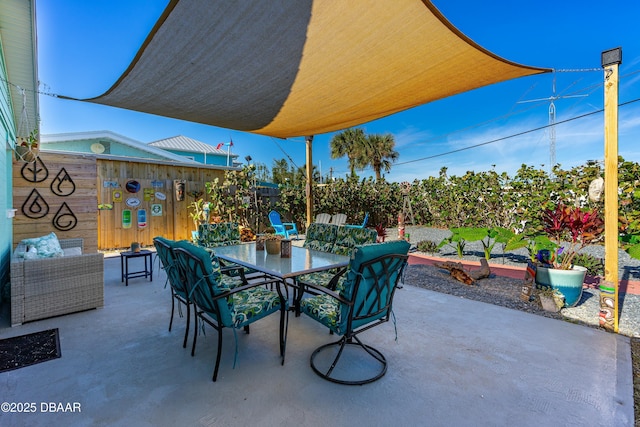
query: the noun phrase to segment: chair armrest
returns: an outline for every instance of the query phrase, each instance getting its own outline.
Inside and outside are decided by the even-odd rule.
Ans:
[[[273,278],[274,279],[266,279],[262,281],[248,283],[247,281],[245,285],[235,287],[212,297],[213,301],[224,298],[226,298],[234,294],[253,288],[275,283],[278,285],[276,288],[279,295],[283,300],[284,298],[280,288],[281,280]]]
[[[350,301],[346,299],[340,294],[335,289],[340,278],[344,275],[347,270],[347,267],[342,267],[333,277],[326,286],[320,285],[311,282],[303,281],[298,282],[306,288],[310,288],[314,291],[320,292],[328,295],[348,305]],[[303,289],[300,294],[304,293]]]
[[[62,249],[67,249],[76,247],[80,247],[84,255],[84,250],[83,241],[85,241],[81,238],[72,238],[70,239],[65,239],[59,240],[60,245]]]
[[[220,269],[221,273],[226,274],[230,273],[235,271],[240,276],[241,280],[244,284],[248,283],[246,278],[245,275],[244,267],[239,265],[231,265],[223,264],[222,260],[219,260],[221,266]]]

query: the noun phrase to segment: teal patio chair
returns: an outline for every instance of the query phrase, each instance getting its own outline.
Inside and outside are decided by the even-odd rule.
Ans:
[[[225,285],[217,257],[203,248],[191,244],[187,242],[178,242],[174,250],[174,254],[187,280],[189,296],[194,305],[196,319],[200,319],[214,328],[218,335],[216,360],[212,380],[216,381],[220,363],[222,344],[222,328],[231,328],[236,336],[236,329],[243,329],[249,334],[249,325],[273,313],[280,312],[279,341],[281,364],[284,365],[288,322],[288,303],[281,290],[279,281],[275,284],[276,291],[270,290],[263,286],[266,282],[261,281],[248,283],[232,288]],[[197,324],[192,347],[192,355],[194,354],[197,338]]]
[[[299,239],[299,237],[296,223],[283,223],[280,214],[276,211],[272,210],[268,215],[271,225],[274,229],[275,233],[276,234],[284,236],[284,238],[289,239],[291,234],[295,234],[297,239]]]
[[[176,302],[178,303],[178,308],[179,316],[182,317],[181,305],[186,306],[187,312],[185,333],[183,343],[183,348],[187,348],[186,347],[190,325],[190,312],[191,302],[189,301],[186,280],[181,271],[174,256],[173,249],[176,242],[157,235],[153,240],[157,255],[167,276],[167,281],[170,287],[172,304],[171,311],[171,316],[169,326],[171,332],[174,315]]]
[[[367,212],[366,211],[365,216],[363,222],[361,225],[355,224],[345,224],[344,227],[351,228],[362,228],[366,227],[367,221],[368,223],[369,213]]]
[[[350,228],[328,225],[323,227],[330,227],[330,230],[325,230],[325,233],[321,232],[322,226],[311,224],[307,233],[307,238],[303,246],[312,249],[320,250],[337,254],[351,257],[357,246],[376,243],[377,232],[373,229],[361,228]],[[335,284],[330,281],[339,271],[339,269],[335,270],[308,273],[299,277],[296,281],[306,284],[310,283],[321,286],[326,286],[331,283],[332,286],[340,286],[345,279],[344,275],[339,277]],[[321,241],[317,239],[327,238],[331,239],[332,245],[323,245]],[[332,235],[326,231],[333,231]],[[298,309],[295,313],[299,313]]]
[[[219,223],[201,224],[198,229],[198,238],[197,242],[199,246],[211,248],[222,246],[241,244],[241,239],[239,225],[237,222],[223,222]]]
[[[348,268],[335,276],[331,284],[323,286],[308,284],[318,295],[303,299],[301,303],[301,311],[330,329],[331,332],[342,336],[338,341],[320,346],[311,354],[310,363],[314,372],[323,378],[336,383],[351,385],[361,385],[375,381],[383,376],[387,370],[387,361],[380,351],[362,342],[358,335],[389,320],[392,313],[392,304],[395,291],[403,270],[406,266],[410,244],[405,241],[393,241],[384,243],[357,246]],[[346,279],[336,287],[338,279],[341,274],[346,274]],[[349,353],[345,363],[339,364],[344,353]]]
[[[239,226],[238,222],[222,222],[218,223],[202,224],[199,226],[198,233],[197,245],[215,251],[215,247],[242,244]],[[237,264],[220,261],[223,274],[224,273],[231,276],[237,276],[238,274],[251,275],[255,275],[256,270],[247,268],[240,269]]]

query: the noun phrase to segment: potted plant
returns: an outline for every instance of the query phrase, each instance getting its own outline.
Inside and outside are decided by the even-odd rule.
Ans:
[[[544,209],[542,218],[544,230],[552,244],[547,248],[539,250],[536,255],[537,262],[535,280],[538,286],[549,287],[560,292],[565,298],[565,304],[570,307],[575,306],[578,302],[582,294],[582,287],[587,269],[582,266],[576,266],[573,262],[578,252],[586,246],[600,238],[604,230],[604,222],[600,217],[597,209],[589,210],[583,210],[577,207],[566,206],[561,201],[552,209]]]
[[[16,141],[15,148],[17,160],[21,160],[27,162],[33,162],[36,158],[38,154],[39,150],[38,137],[38,132],[36,128],[27,136],[17,136]]]
[[[281,254],[281,241],[283,236],[269,233],[263,234],[257,236],[256,240],[258,245],[259,243],[264,242],[264,246],[268,254]]]
[[[209,203],[200,198],[195,200],[189,204],[188,208],[190,217],[194,223],[195,231],[192,231],[192,239],[196,242],[198,238],[198,234],[199,226],[207,222],[209,214]]]
[[[547,288],[539,289],[537,293],[539,299],[542,307],[545,311],[557,312],[565,305],[564,297],[559,291],[548,287]]]

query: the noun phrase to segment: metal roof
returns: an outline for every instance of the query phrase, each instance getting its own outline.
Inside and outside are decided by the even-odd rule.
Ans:
[[[175,150],[196,153],[203,153],[223,156],[227,156],[227,151],[225,150],[219,149],[209,144],[181,135],[176,136],[156,141],[150,143],[147,145],[168,150]],[[230,153],[230,157],[238,157],[237,154]]]
[[[200,163],[186,157],[175,154],[157,147],[154,147],[144,143],[121,135],[110,131],[101,131],[78,132],[70,133],[66,133],[46,135],[42,135],[41,139],[42,149],[47,149],[47,144],[58,142],[90,140],[101,140],[108,139],[124,145],[162,157],[168,160],[176,161],[189,164],[200,164]]]

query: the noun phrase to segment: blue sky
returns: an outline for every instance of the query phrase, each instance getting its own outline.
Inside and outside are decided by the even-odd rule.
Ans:
[[[555,72],[556,96],[563,97],[556,100],[556,123],[603,109],[603,72],[600,68],[600,52],[622,46],[623,62],[620,68],[620,104],[640,99],[640,41],[637,18],[640,14],[640,2],[629,0],[612,0],[605,4],[591,0],[517,2],[509,1],[479,2],[475,0],[433,0],[435,4],[456,27],[483,47],[504,58],[521,64],[565,70],[596,70]],[[549,124],[549,99],[553,94],[553,73],[508,81],[441,100],[362,125],[367,133],[393,133],[400,157],[386,178],[392,182],[426,178],[447,166],[449,175],[461,175],[470,170],[478,172],[492,169],[513,175],[522,164],[549,168],[549,130],[541,130],[488,143]],[[166,0],[36,0],[38,31],[39,78],[41,91],[80,98],[96,96],[107,90],[126,68],[166,4]],[[178,135],[184,135],[213,145],[233,139],[233,150],[242,159],[247,155],[271,167],[273,159],[290,157],[298,167],[305,163],[305,148],[302,138],[287,141],[87,103],[40,95],[40,125],[42,134],[109,130],[146,143]],[[603,158],[603,113],[597,113],[556,126],[556,159],[565,169]],[[633,102],[619,109],[619,154],[628,160],[640,162],[640,102]],[[330,159],[329,142],[334,133],[315,136],[314,142],[314,163],[326,175],[332,168],[334,176],[344,176],[348,171],[346,159]],[[362,171],[361,176],[372,175],[371,171]],[[477,144],[486,144],[477,148],[464,149]],[[542,101],[520,103],[537,99]]]

